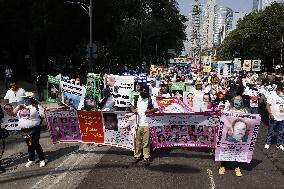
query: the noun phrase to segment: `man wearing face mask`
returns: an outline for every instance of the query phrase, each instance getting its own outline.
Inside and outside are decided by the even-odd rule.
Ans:
[[[277,133],[277,144],[276,148],[278,148],[282,150],[284,150],[283,142],[284,122],[284,101],[283,96],[284,98],[283,87],[280,85],[278,85],[275,92],[274,92],[268,97],[266,105],[266,108],[269,115],[269,123],[267,132],[266,136],[266,140],[265,149],[269,149],[271,142],[272,135],[274,128],[276,129]]]
[[[149,126],[146,118],[146,114],[154,113],[154,112],[158,111],[158,107],[151,98],[149,94],[148,88],[145,86],[141,86],[140,89],[140,96],[132,101],[130,109],[133,113],[137,114],[138,118],[138,127],[136,133],[136,144],[135,148],[134,159],[135,159],[133,163],[136,164],[142,159],[142,154],[143,156],[145,166],[149,166],[150,164],[150,137]]]

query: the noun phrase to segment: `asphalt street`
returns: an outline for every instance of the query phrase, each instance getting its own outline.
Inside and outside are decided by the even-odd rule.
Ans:
[[[38,161],[33,167],[25,168],[24,165],[27,160],[27,150],[22,138],[18,135],[13,135],[8,138],[6,150],[3,159],[7,172],[0,174],[0,183],[1,189],[23,188],[56,188],[60,189],[65,188],[76,188],[80,189],[89,188],[183,188],[198,188],[203,189],[222,188],[226,189],[237,188],[273,189],[284,188],[284,152],[277,149],[273,146],[268,150],[263,150],[265,132],[266,128],[262,125],[259,135],[252,162],[250,164],[242,163],[243,177],[236,177],[232,167],[226,171],[225,175],[219,176],[217,170],[220,162],[214,162],[214,157],[209,154],[209,150],[179,148],[171,149],[161,149],[153,152],[151,165],[145,168],[142,162],[137,165],[132,165],[133,155],[131,151],[107,146],[99,147],[97,145],[81,144],[52,144],[47,130],[43,127],[41,142],[47,156],[48,162],[46,167],[40,169]]]

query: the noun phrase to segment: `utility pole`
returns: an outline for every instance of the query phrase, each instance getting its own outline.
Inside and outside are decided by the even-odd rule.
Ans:
[[[93,0],[90,0],[90,5],[88,6],[85,4],[81,2],[77,1],[66,1],[63,3],[70,4],[76,4],[78,5],[88,14],[90,22],[89,25],[89,30],[90,34],[89,39],[89,59],[88,68],[88,72],[91,73],[93,72],[93,48],[94,50],[93,43],[93,8]]]
[[[283,33],[282,35],[281,44],[281,48],[280,61],[280,76],[282,72],[281,69],[282,71],[283,59],[283,47],[284,43],[283,42]]]
[[[92,24],[93,20],[93,0],[90,0],[89,12],[90,24],[89,23],[90,31],[90,42],[89,40],[90,46],[89,56],[90,55],[89,61],[88,68],[89,73],[92,73],[93,71],[93,63],[92,65],[93,61],[93,22]]]

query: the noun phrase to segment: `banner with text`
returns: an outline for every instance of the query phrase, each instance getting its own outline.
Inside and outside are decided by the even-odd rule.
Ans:
[[[60,83],[61,87],[62,97],[62,103],[74,109],[79,110],[83,108],[84,102],[84,98],[86,94],[86,88],[83,86],[73,84],[68,82],[62,81]]]
[[[249,114],[230,112],[223,112],[221,116],[221,124],[218,130],[218,134],[215,152],[215,161],[229,161],[246,162],[250,163],[251,162],[254,149],[257,137],[260,124],[260,116],[257,114]]]
[[[218,115],[214,113],[207,112],[205,113],[177,114],[154,114],[147,117],[150,126],[150,132],[152,141],[152,145],[154,150],[159,148],[166,147],[180,146],[187,147],[200,147],[198,148],[207,147],[214,148],[215,144],[216,136],[215,132],[216,126],[219,126],[220,122]]]
[[[2,127],[8,130],[21,130],[18,126],[19,119],[16,115],[16,118],[13,114],[13,109],[19,104],[17,103],[8,103],[6,104],[1,104],[2,109],[4,114],[4,116],[2,120]]]

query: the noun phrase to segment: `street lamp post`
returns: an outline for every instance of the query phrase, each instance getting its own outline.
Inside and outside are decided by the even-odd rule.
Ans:
[[[81,2],[73,1],[66,1],[63,3],[74,4],[80,5],[80,7],[84,9],[84,11],[88,14],[90,22],[89,25],[89,30],[90,34],[89,39],[89,59],[88,68],[88,72],[93,72],[93,68],[92,64],[93,60],[93,48],[94,50],[93,43],[93,9],[92,11],[93,4],[93,0],[90,0],[90,5],[88,6],[85,4]]]

